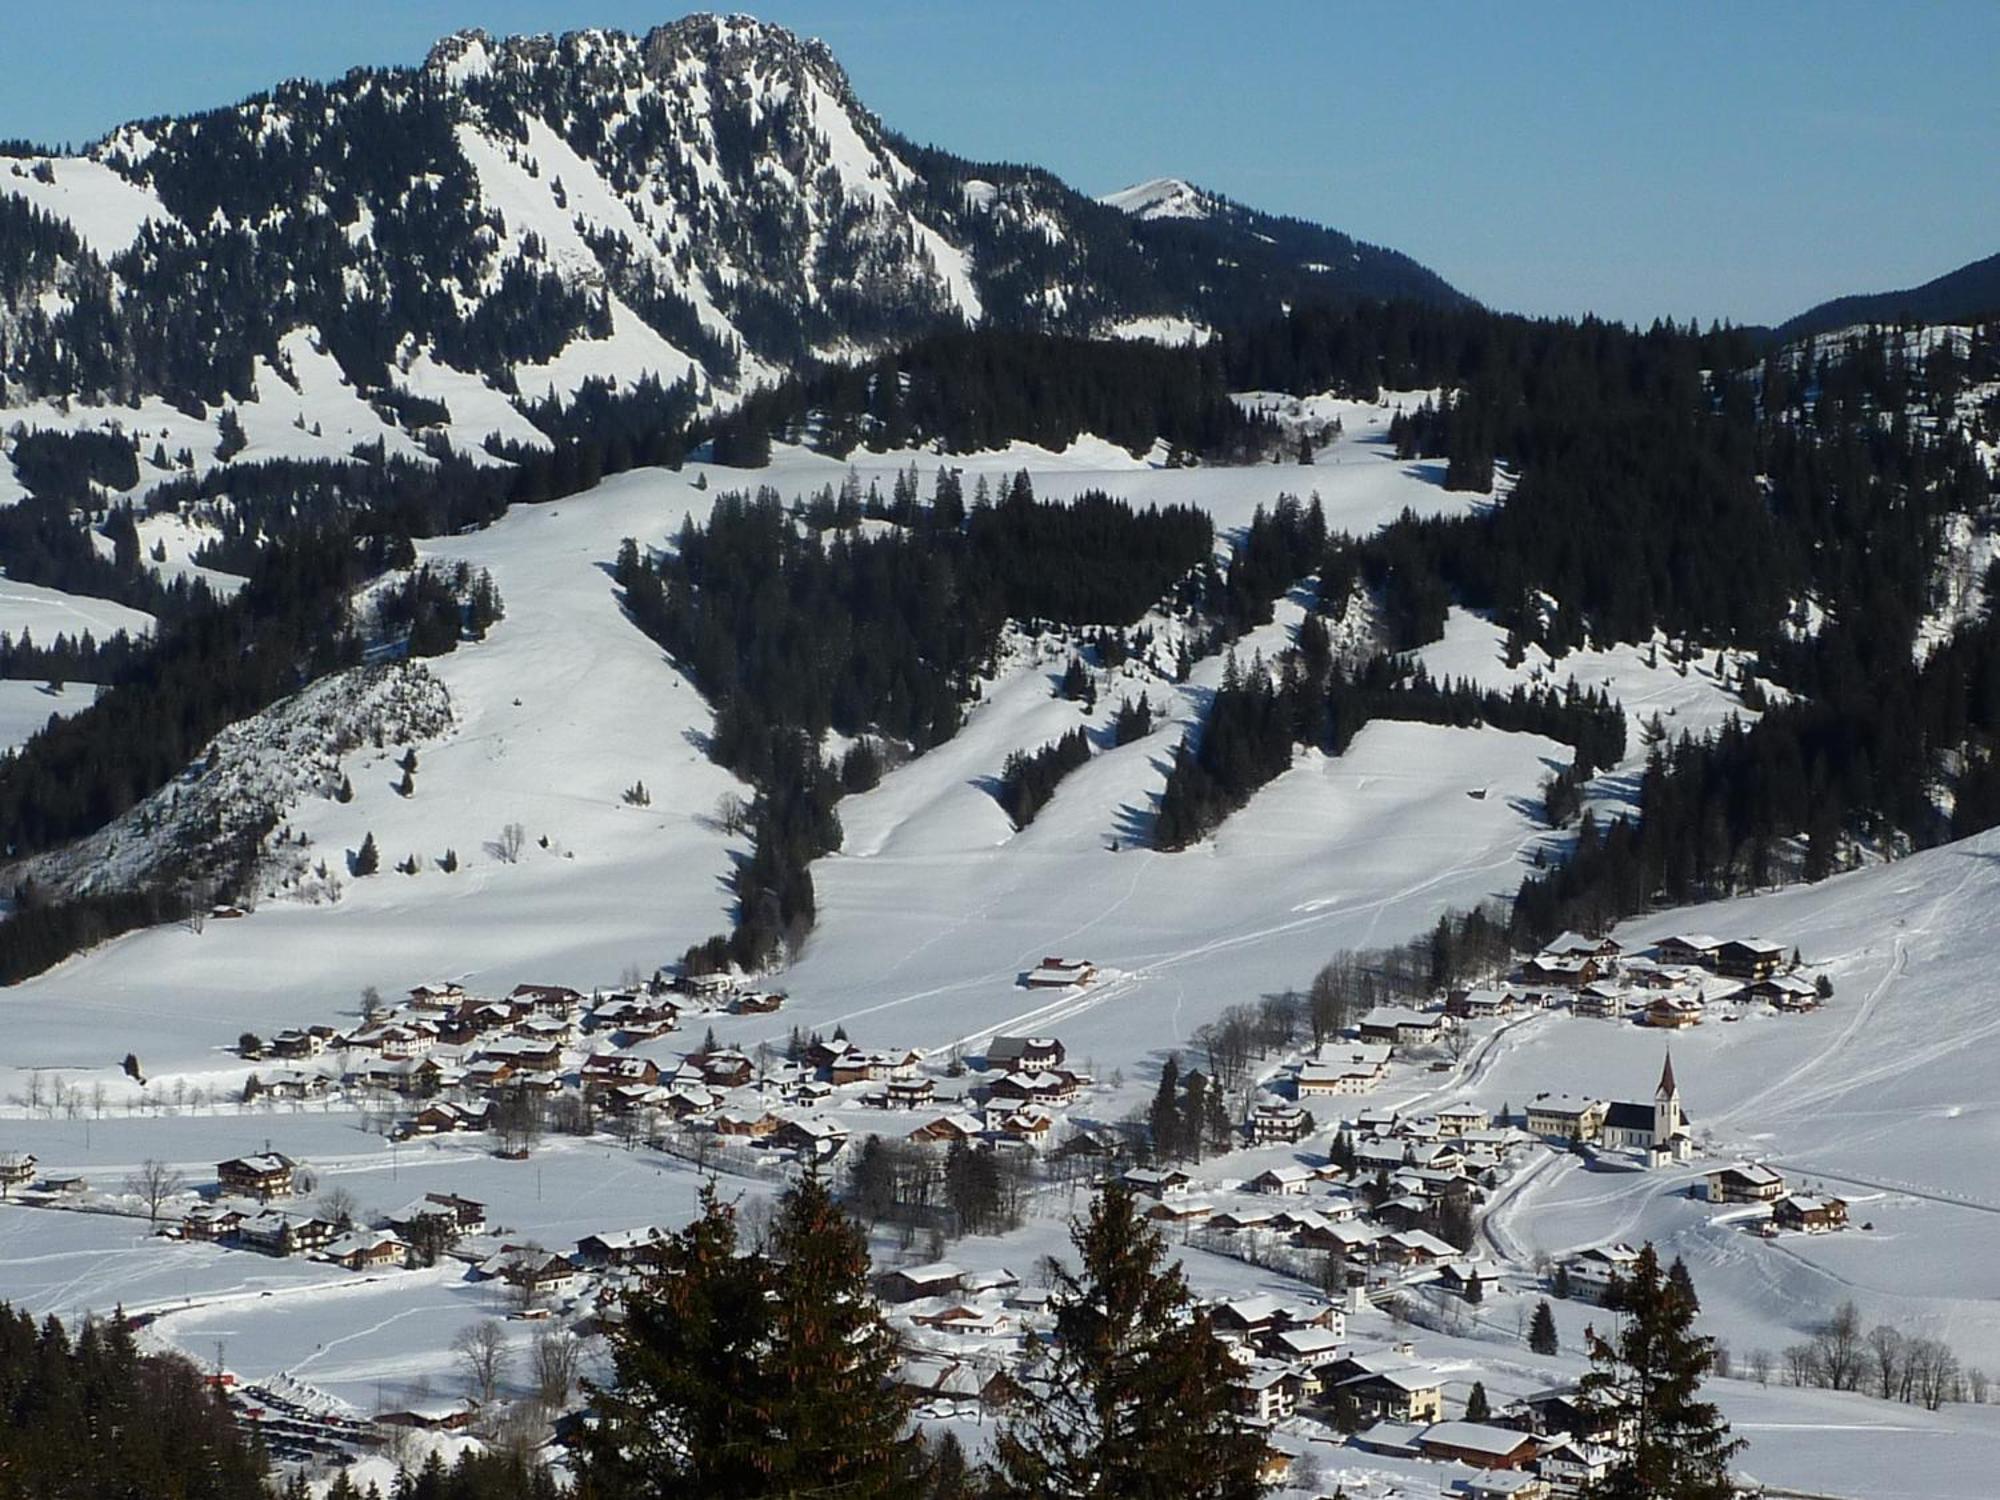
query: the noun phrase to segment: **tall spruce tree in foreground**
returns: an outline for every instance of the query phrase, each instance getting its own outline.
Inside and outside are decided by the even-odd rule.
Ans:
[[[1071,1232],[1081,1263],[1075,1270],[1056,1264],[1055,1341],[1051,1351],[1022,1377],[1023,1391],[995,1446],[993,1494],[1011,1500],[1247,1500],[1264,1493],[1258,1474],[1265,1443],[1236,1413],[1231,1359],[1194,1302],[1179,1267],[1167,1265],[1167,1246],[1140,1214],[1130,1193],[1116,1185],[1107,1187]]]
[[[668,1240],[644,1289],[623,1299],[623,1318],[609,1328],[616,1378],[590,1394],[593,1416],[579,1464],[580,1497],[750,1496],[760,1494],[749,1439],[769,1322],[761,1267],[740,1253],[735,1215],[710,1184],[703,1189],[701,1215]]]
[[[826,1181],[815,1171],[800,1180],[784,1198],[767,1249],[772,1343],[765,1370],[768,1451],[758,1457],[772,1495],[836,1494],[851,1500],[887,1500],[919,1493],[920,1440],[908,1435],[909,1401],[890,1380],[897,1362],[895,1341],[868,1286],[868,1249],[859,1228],[833,1200]]]
[[[907,1433],[907,1403],[885,1380],[895,1357],[877,1305],[865,1286],[866,1246],[817,1176],[808,1176],[785,1195],[766,1246],[744,1253],[733,1209],[707,1187],[700,1216],[668,1241],[647,1287],[624,1300],[625,1317],[611,1329],[616,1380],[592,1393],[593,1423],[578,1462],[578,1500],[618,1500],[699,1496],[711,1500],[834,1494],[858,1500],[891,1500],[919,1494],[920,1444]]]
[[[1735,1493],[1728,1462],[1742,1447],[1715,1405],[1699,1399],[1701,1384],[1715,1363],[1713,1341],[1692,1331],[1696,1308],[1689,1294],[1661,1271],[1656,1253],[1649,1242],[1621,1286],[1621,1318],[1609,1339],[1590,1327],[1585,1336],[1592,1368],[1580,1384],[1585,1407],[1630,1416],[1631,1438],[1618,1444],[1619,1456],[1607,1475],[1587,1491],[1592,1500],[1726,1500]]]

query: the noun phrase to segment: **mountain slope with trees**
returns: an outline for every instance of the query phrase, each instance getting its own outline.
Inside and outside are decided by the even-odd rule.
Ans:
[[[122,402],[154,393],[182,406],[249,399],[258,357],[277,364],[284,333],[309,328],[358,389],[392,399],[419,354],[528,399],[571,398],[592,363],[720,394],[822,358],[843,359],[947,326],[979,326],[1090,334],[1131,319],[1168,318],[1216,328],[1271,315],[1294,301],[1399,296],[1456,305],[1465,299],[1408,258],[1318,227],[1226,204],[1200,222],[1138,219],[1081,195],[1040,169],[976,162],[901,139],[865,109],[827,48],[749,18],[694,15],[639,36],[601,30],[499,40],[478,31],[447,37],[420,68],[358,69],[333,82],[293,81],[224,109],[121,126],[77,159],[14,152],[0,166],[0,385],[9,399],[68,396]],[[59,217],[62,188],[83,179],[100,195],[116,190],[135,222],[85,235]]]
[[[1821,303],[1779,325],[1776,332],[1780,339],[1794,340],[1821,333],[1870,324],[1960,324],[1986,320],[2000,312],[2000,253],[1954,269],[1920,285],[1902,290],[1844,296]]]

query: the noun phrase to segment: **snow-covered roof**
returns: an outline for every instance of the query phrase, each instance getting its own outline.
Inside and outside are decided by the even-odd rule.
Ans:
[[[948,1260],[911,1267],[898,1268],[889,1274],[903,1278],[915,1284],[958,1283],[966,1274],[965,1270]]]
[[[1481,1452],[1501,1456],[1514,1452],[1524,1443],[1533,1443],[1533,1436],[1517,1429],[1470,1421],[1458,1420],[1435,1424],[1423,1432],[1421,1442],[1435,1443],[1474,1452]]]

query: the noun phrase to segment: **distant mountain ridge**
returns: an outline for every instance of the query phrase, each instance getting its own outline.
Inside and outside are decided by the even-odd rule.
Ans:
[[[940,327],[975,325],[1093,335],[1240,324],[1301,301],[1406,297],[1455,306],[1467,299],[1410,258],[1313,224],[1258,213],[1175,182],[1189,212],[1121,212],[1032,167],[981,164],[903,139],[867,111],[826,46],[748,18],[694,15],[639,36],[605,30],[501,39],[473,30],[443,39],[420,68],[357,70],[332,83],[293,81],[225,109],[124,125],[75,158],[0,157],[0,406],[63,396],[126,403],[151,394],[184,406],[246,398],[260,358],[283,370],[285,337],[306,330],[360,390],[391,402],[413,364],[472,375],[512,399],[567,398],[588,381],[682,383],[714,402],[808,362],[847,359]]]
[[[1850,295],[1823,302],[1778,326],[1777,336],[1788,340],[1861,324],[1898,322],[1908,319],[1927,324],[1972,322],[2000,312],[2000,253],[1971,263],[1912,288],[1879,293]]]

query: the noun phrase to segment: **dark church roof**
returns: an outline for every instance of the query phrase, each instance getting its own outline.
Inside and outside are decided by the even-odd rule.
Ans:
[[[1632,1102],[1615,1102],[1610,1105],[1604,1121],[1604,1128],[1651,1132],[1654,1126],[1654,1109],[1652,1105]]]

